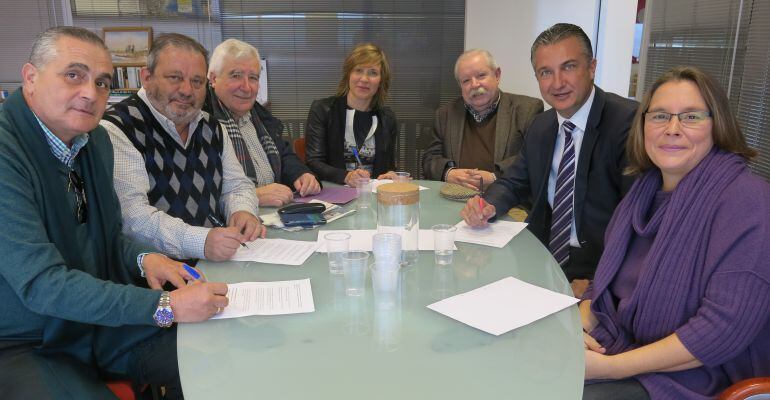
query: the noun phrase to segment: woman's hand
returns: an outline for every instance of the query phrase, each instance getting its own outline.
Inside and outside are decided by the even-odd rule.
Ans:
[[[595,316],[590,310],[591,300],[585,300],[580,302],[579,306],[579,310],[581,318],[581,322],[582,326],[584,332],[591,332],[598,324],[598,320]]]
[[[583,332],[584,349],[589,350],[602,354],[606,353],[606,348],[602,347],[600,343],[587,332]]]
[[[358,180],[362,178],[370,178],[370,174],[367,170],[361,169],[356,169],[348,172],[345,178],[345,184],[351,187],[358,187]]]

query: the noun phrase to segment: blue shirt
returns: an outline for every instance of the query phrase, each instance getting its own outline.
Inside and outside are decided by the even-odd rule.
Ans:
[[[89,139],[88,133],[77,136],[73,139],[71,148],[68,146],[60,139],[35,115],[35,117],[40,126],[43,130],[47,141],[53,155],[60,161],[69,167],[72,168],[75,159],[80,150],[86,145]]]

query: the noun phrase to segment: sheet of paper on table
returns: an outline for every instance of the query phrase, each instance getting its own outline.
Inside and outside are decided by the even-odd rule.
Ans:
[[[318,245],[317,242],[304,241],[281,239],[259,239],[246,243],[248,248],[241,246],[236,252],[231,260],[236,261],[249,261],[262,263],[301,266],[307,259],[311,255],[315,252]]]
[[[390,179],[371,179],[372,193],[377,193],[377,187],[381,185],[394,182]],[[425,190],[429,189],[428,187],[420,186],[419,185],[419,190]]]
[[[455,241],[463,242],[502,248],[515,236],[525,229],[527,225],[526,223],[509,221],[498,221],[488,224],[488,226],[483,228],[473,228],[467,225],[464,220],[456,224],[457,230],[455,234]]]
[[[431,309],[463,323],[494,335],[500,335],[509,331],[531,323],[570,306],[578,302],[577,298],[558,293],[524,282],[513,277],[508,277],[465,293],[450,297],[427,306]]]
[[[349,246],[350,251],[373,251],[372,239],[378,230],[319,230],[317,240],[318,246],[316,251],[322,253],[326,253],[326,248],[324,235],[330,233],[347,233],[351,235]],[[418,246],[419,250],[434,250],[434,244],[433,231],[420,229],[418,233]],[[453,249],[457,250],[456,245]]]
[[[266,282],[245,282],[228,284],[228,293],[229,305],[220,313],[215,315],[212,319],[225,319],[256,315],[277,315],[315,312],[312,290],[309,279]]]

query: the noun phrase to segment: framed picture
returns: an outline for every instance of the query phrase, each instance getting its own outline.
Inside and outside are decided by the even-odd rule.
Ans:
[[[104,41],[110,52],[113,64],[116,66],[144,66],[147,61],[148,52],[152,42],[152,27],[103,27],[103,34]]]

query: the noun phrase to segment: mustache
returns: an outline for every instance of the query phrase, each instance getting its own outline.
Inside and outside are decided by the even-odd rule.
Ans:
[[[470,94],[472,97],[476,97],[488,93],[488,91],[487,89],[483,87],[478,87],[480,88],[473,89]]]
[[[169,98],[169,101],[178,101],[190,103],[193,103],[194,98],[192,95],[188,95],[176,94]]]

